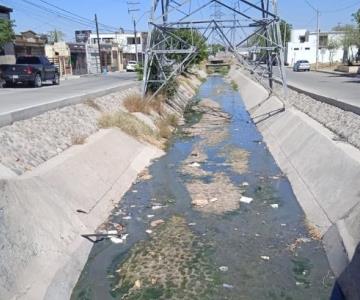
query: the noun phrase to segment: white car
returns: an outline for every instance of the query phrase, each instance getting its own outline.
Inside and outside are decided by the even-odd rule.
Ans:
[[[126,68],[126,71],[129,72],[134,72],[136,71],[137,63],[136,61],[128,61]]]
[[[297,72],[302,71],[310,71],[310,65],[309,61],[305,60],[298,60],[294,65],[293,67],[293,71]]]

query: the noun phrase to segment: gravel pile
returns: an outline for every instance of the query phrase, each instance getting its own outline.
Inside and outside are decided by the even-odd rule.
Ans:
[[[89,136],[99,130],[97,122],[102,113],[118,111],[122,109],[122,99],[133,90],[129,89],[124,91],[108,95],[95,99],[89,99],[83,103],[49,111],[33,118],[16,122],[14,124],[0,128],[0,163],[14,172],[19,175],[36,167],[46,161],[62,152],[74,144],[81,144]]]

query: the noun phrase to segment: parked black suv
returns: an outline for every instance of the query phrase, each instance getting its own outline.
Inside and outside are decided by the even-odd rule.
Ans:
[[[44,81],[51,81],[55,85],[59,85],[60,81],[59,72],[57,68],[44,56],[26,56],[22,57],[18,57],[15,64],[0,65],[0,74],[1,78],[5,81],[6,86],[11,86],[15,84],[20,83],[29,84],[35,87],[41,87]]]

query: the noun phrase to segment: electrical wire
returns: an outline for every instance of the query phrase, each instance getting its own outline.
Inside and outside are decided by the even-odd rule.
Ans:
[[[89,26],[93,27],[94,26],[94,22],[92,20],[88,19],[88,21],[82,20],[78,19],[80,18],[71,17],[60,12],[53,10],[41,5],[35,3],[29,0],[22,0],[23,2],[27,4],[35,7],[47,13],[52,14],[60,18],[62,18],[68,21],[79,24],[83,26],[89,27]],[[104,31],[112,33],[116,32],[116,30],[111,30],[98,26]]]
[[[64,12],[69,14],[79,19],[89,22],[93,23],[93,20],[86,18],[83,17],[72,12],[68,10],[66,10],[53,4],[48,2],[49,1],[42,0],[38,0],[41,2],[57,9]],[[103,27],[105,27],[114,30],[118,30],[118,28],[111,26],[103,24],[99,22],[98,24]]]
[[[23,5],[19,6],[15,1],[11,0],[6,0],[5,4],[14,8],[16,12],[22,13],[27,18],[29,18],[50,26],[54,28],[64,27],[73,29],[73,26],[67,21],[61,18],[55,19],[55,21],[59,23],[54,23],[54,17],[42,11],[32,11],[31,15],[30,13],[29,15],[29,10],[24,7]],[[95,28],[95,24],[91,24],[93,25],[88,27],[92,28],[91,29]],[[61,23],[63,24],[58,24]]]
[[[308,0],[304,0],[305,3],[311,8],[316,11],[318,11],[322,13],[335,13],[347,10],[348,9],[356,6],[360,6],[360,1],[356,1],[356,2],[346,6],[331,10],[321,10],[321,11],[313,6]]]
[[[340,8],[332,10],[325,10],[321,12],[323,13],[336,13],[338,12],[347,10],[356,6],[360,6],[360,1],[356,1],[356,2],[350,5]]]

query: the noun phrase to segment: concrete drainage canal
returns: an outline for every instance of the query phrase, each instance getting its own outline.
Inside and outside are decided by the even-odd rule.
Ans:
[[[70,299],[235,299],[329,299],[334,281],[318,232],[309,224],[294,195],[287,179],[277,166],[244,107],[238,92],[220,76],[211,76],[201,87],[192,107],[186,113],[188,122],[174,138],[165,156],[154,162],[149,171],[143,173],[114,210],[107,223],[98,229],[98,233],[115,233],[120,235],[105,239],[98,238]]]

